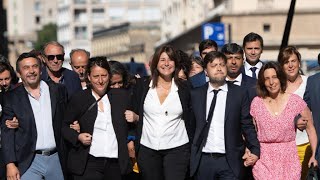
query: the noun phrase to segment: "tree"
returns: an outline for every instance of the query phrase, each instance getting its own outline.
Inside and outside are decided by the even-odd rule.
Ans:
[[[57,28],[56,24],[49,23],[51,24],[44,25],[42,29],[43,30],[38,31],[37,34],[37,39],[38,39],[34,46],[35,49],[37,50],[41,50],[42,46],[46,43],[52,41],[57,41]]]

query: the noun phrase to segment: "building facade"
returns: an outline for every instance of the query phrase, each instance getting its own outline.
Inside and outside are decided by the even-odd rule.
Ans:
[[[156,0],[58,0],[58,41],[64,45],[66,49],[66,53],[68,53],[74,48],[83,48],[89,51],[93,50],[92,46],[93,34],[94,32],[122,24],[126,22],[140,23],[144,24],[153,23],[159,23],[161,14],[159,9],[160,1]]]

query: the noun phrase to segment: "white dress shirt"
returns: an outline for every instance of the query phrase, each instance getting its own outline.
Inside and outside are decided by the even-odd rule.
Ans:
[[[244,66],[245,72],[247,76],[253,77],[252,73],[253,75],[253,73],[250,69],[250,68],[255,67],[257,68],[255,72],[256,74],[257,79],[258,77],[258,75],[260,70],[263,65],[261,61],[258,62],[255,66],[251,66],[247,61],[244,61]]]
[[[227,83],[217,89],[222,89],[218,92],[217,96],[217,100],[209,130],[208,135],[205,146],[203,147],[202,152],[211,153],[225,153],[225,142],[224,131],[225,115],[226,101],[228,89]],[[212,100],[214,96],[213,92],[214,88],[209,84],[207,92],[206,113],[206,119],[207,119],[209,112]]]
[[[185,144],[189,142],[184,120],[182,119],[182,115],[183,111],[181,103],[178,92],[178,88],[172,79],[172,83],[170,91],[168,95],[162,104],[160,104],[156,88],[152,88],[152,80],[149,84],[150,88],[146,96],[144,103],[143,123],[141,140],[140,143],[145,146],[152,149],[157,150],[161,150],[174,148]]]
[[[306,132],[306,130],[300,131],[301,130],[297,130],[296,133],[296,145],[301,145],[309,142],[309,140],[308,136]],[[309,77],[302,75],[301,74],[302,81],[301,86],[300,84],[299,88],[293,93],[299,95],[303,100],[304,93],[306,89],[307,79]]]
[[[238,86],[241,86],[242,78],[242,73],[240,73],[237,77],[236,79],[232,80],[231,80],[227,77],[226,76],[226,81],[235,81],[237,82],[232,83]]]
[[[29,98],[32,109],[34,115],[37,132],[36,150],[50,150],[55,148],[56,146],[53,128],[52,121],[52,116],[51,101],[49,87],[44,81],[40,81],[40,96],[38,100],[34,98],[28,90],[26,89],[28,93],[28,98]]]
[[[92,141],[89,153],[95,157],[97,157],[118,158],[118,144],[113,126],[112,122],[111,111],[111,106],[107,95],[106,95],[100,100],[103,104],[104,110],[104,112],[101,111],[99,107],[98,108],[98,112],[97,117],[95,121],[94,128],[92,136]],[[92,95],[97,99],[98,99],[94,94],[92,91]]]

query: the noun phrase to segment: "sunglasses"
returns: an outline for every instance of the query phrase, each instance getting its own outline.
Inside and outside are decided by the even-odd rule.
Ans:
[[[64,54],[60,54],[56,55],[46,55],[47,59],[50,61],[54,60],[56,57],[58,61],[59,60],[64,60]]]

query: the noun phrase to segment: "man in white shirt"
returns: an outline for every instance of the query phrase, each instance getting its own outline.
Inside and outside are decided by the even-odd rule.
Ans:
[[[243,72],[247,75],[256,79],[258,78],[258,75],[261,68],[263,64],[261,60],[260,61],[260,57],[263,51],[263,41],[262,37],[258,34],[251,32],[244,37],[243,43],[243,47],[245,54],[246,59],[245,59]]]
[[[227,69],[226,67],[227,59],[223,53],[219,52],[209,52],[204,59],[205,71],[210,81],[205,85],[199,88],[192,89],[191,94],[191,101],[196,122],[194,139],[191,150],[190,175],[195,176],[197,180],[216,179],[242,179],[244,175],[244,165],[248,166],[252,165],[257,161],[260,154],[260,146],[257,137],[256,131],[249,113],[249,102],[246,90],[236,85],[230,83],[226,83]],[[245,151],[245,145],[251,152],[251,156],[244,160],[241,159]],[[242,135],[246,138],[245,144]]]

